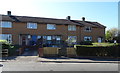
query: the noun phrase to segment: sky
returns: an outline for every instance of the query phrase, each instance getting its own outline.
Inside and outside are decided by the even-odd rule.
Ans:
[[[53,18],[64,19],[68,16],[71,16],[71,19],[74,20],[82,20],[82,17],[85,17],[86,19],[86,21],[91,21],[98,22],[106,26],[108,28],[106,28],[107,30],[111,28],[118,28],[118,1],[116,0],[112,1],[114,0],[105,0],[107,1],[103,0],[99,1],[100,0],[93,1],[95,0],[90,1],[88,0],[84,1],[80,0],[79,1],[75,0],[60,0],[62,1],[54,0],[1,0],[0,3],[0,14],[7,14],[7,11],[11,11],[12,13],[12,15],[25,16],[42,17]]]

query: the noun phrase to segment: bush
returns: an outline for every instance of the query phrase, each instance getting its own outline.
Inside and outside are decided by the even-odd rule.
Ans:
[[[8,49],[13,47],[9,44],[11,43],[9,43],[5,40],[0,40],[0,45],[2,49]]]
[[[16,51],[21,47],[18,45],[10,45],[13,47],[9,48],[9,56],[16,55],[17,55],[18,52]]]
[[[17,49],[19,49],[20,46],[16,45],[12,45],[5,40],[0,40],[0,46],[1,50],[4,49],[8,49],[8,55],[10,56],[15,54]]]
[[[5,40],[0,40],[0,44],[4,44],[8,42]]]
[[[80,45],[93,45],[92,42],[93,41],[84,41],[80,42]]]
[[[120,52],[119,54],[120,49],[120,45],[114,45],[112,46],[76,46],[76,51],[78,56],[100,56],[104,57],[102,56],[111,57],[118,57],[119,56],[120,58]]]

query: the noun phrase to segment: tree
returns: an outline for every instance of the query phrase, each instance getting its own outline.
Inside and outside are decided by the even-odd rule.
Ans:
[[[111,33],[108,31],[106,31],[106,40],[111,40]]]
[[[118,37],[118,29],[116,28],[112,28],[106,31],[106,40],[114,40],[115,37]]]

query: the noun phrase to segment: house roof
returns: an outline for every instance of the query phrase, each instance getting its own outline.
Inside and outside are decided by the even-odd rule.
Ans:
[[[85,21],[73,20],[61,19],[49,18],[39,17],[35,17],[21,16],[10,15],[12,16],[4,15],[2,15],[2,20],[5,21],[19,22],[32,22],[37,23],[41,23],[45,24],[43,23],[47,24],[45,23],[54,24],[62,24],[66,25],[70,24],[75,25],[84,26],[89,25],[93,27],[100,27],[104,28],[106,27],[97,22]]]

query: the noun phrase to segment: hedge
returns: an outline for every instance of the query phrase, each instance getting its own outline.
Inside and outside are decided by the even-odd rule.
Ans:
[[[78,45],[80,46],[76,46],[76,52],[78,56],[100,56],[104,57],[102,56],[107,57],[120,57],[120,52],[119,54],[120,49],[120,45],[106,46],[90,46],[92,45],[88,46],[84,46],[86,45],[82,46]]]
[[[13,47],[5,40],[0,40],[0,47],[3,49],[8,49]]]
[[[12,45],[5,40],[0,40],[0,49],[2,52],[2,49],[8,49],[8,55],[11,56],[16,54],[16,50],[19,49],[20,46],[16,45]]]
[[[80,45],[93,45],[92,42],[93,41],[82,41],[81,40]]]

